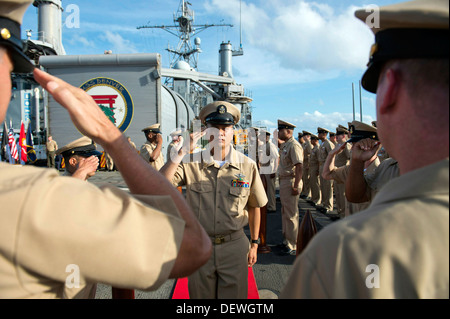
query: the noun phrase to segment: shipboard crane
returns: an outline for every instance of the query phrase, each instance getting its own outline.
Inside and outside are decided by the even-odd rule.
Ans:
[[[178,10],[174,15],[174,26],[159,25],[149,26],[151,25],[142,26],[138,26],[137,29],[144,29],[149,28],[158,29],[162,29],[179,38],[177,49],[173,49],[169,47],[166,50],[174,55],[170,64],[170,68],[173,68],[178,61],[184,61],[190,65],[193,69],[198,70],[198,54],[202,52],[200,46],[201,43],[200,38],[195,38],[194,42],[194,46],[192,46],[191,39],[201,32],[212,27],[233,27],[233,24],[206,24],[198,25],[194,24],[194,11],[188,7],[193,5],[186,0],[181,0]]]

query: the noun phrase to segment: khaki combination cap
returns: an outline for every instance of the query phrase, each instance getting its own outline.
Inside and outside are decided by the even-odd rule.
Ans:
[[[24,46],[21,37],[21,26],[24,14],[28,7],[33,1],[31,0],[0,0],[0,46],[4,47],[8,49],[13,63],[13,72],[18,73],[31,73],[35,66],[28,57],[24,54]]]
[[[288,122],[282,120],[278,120],[278,130],[285,129],[293,129],[297,127],[295,125]]]
[[[311,134],[311,140],[318,140],[319,139],[317,135],[313,134]]]
[[[154,124],[143,129],[142,128],[142,132],[148,132],[161,133],[160,128],[161,125],[158,123],[156,124]]]
[[[369,125],[365,123],[357,121],[353,121],[350,125],[349,130],[351,137],[348,141],[350,143],[354,143],[362,139],[369,138],[376,140],[378,140],[377,132],[377,128],[371,125]]]
[[[449,58],[449,52],[448,40],[449,36],[449,0],[417,0],[385,6],[379,8],[379,25],[371,25],[373,22],[370,15],[375,14],[370,10],[360,9],[355,12],[355,16],[368,25],[372,30],[375,35],[375,44],[372,45],[367,69],[362,78],[361,85],[369,92],[376,93],[379,76],[383,65],[386,61],[394,59],[412,59]]]
[[[347,128],[341,125],[337,125],[339,126],[336,129],[336,135],[348,134],[349,132]]]
[[[202,123],[204,124],[208,123],[220,125],[233,125],[239,122],[240,118],[240,112],[238,108],[234,105],[228,102],[222,101],[216,101],[205,106],[200,112],[199,117]]]
[[[328,131],[330,130],[324,128],[318,127],[317,130],[318,133],[331,133],[331,131]]]
[[[84,136],[73,141],[64,146],[60,148],[56,151],[56,155],[70,156],[71,155],[79,155],[85,157],[89,157],[93,155],[101,157],[102,153],[96,150],[96,146],[94,142],[89,138]]]
[[[302,130],[303,136],[309,135],[312,136],[313,134],[308,131],[303,130],[303,132]]]
[[[170,136],[174,137],[175,136],[181,136],[183,132],[183,130],[179,129],[181,130],[176,130],[170,133]]]

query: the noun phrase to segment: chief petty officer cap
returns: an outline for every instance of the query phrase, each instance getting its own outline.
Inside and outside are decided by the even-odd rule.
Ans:
[[[233,125],[239,122],[240,118],[240,112],[238,108],[234,105],[228,102],[222,101],[216,101],[205,106],[200,112],[199,117],[202,123],[206,125],[207,123],[219,125]]]
[[[142,128],[142,132],[150,132],[150,131],[155,133],[159,133],[159,134],[161,133],[160,129],[160,125],[161,124],[157,123],[143,129]]]
[[[385,6],[379,8],[379,26],[373,26],[369,25],[375,35],[375,44],[372,45],[367,69],[362,78],[362,86],[369,92],[376,93],[379,77],[383,64],[387,61],[393,59],[410,59],[449,58],[449,47],[448,43],[449,35],[449,0],[417,0]],[[372,19],[368,16],[375,13],[370,10],[361,9],[355,12],[355,16],[366,23],[372,23]]]
[[[295,125],[288,122],[282,120],[278,120],[278,130],[285,129],[293,129],[297,127]]]
[[[353,143],[357,142],[362,139],[369,138],[376,140],[378,140],[377,132],[377,128],[373,126],[372,126],[358,121],[354,121],[350,123],[349,127],[349,131],[351,134],[351,138],[346,142]]]
[[[18,73],[30,73],[34,70],[34,65],[24,53],[24,45],[21,39],[21,26],[25,12],[30,4],[34,1],[31,0],[0,0],[0,46],[7,48],[9,52],[14,66],[13,68],[13,72]]]
[[[89,138],[85,136],[82,137],[69,143],[56,151],[56,155],[63,155],[63,157],[73,155],[79,155],[85,157],[89,157],[93,155],[101,157],[102,153],[96,150],[96,146],[93,141]]]
[[[307,131],[303,130],[303,132],[302,130],[303,136],[309,135],[312,136],[313,134]]]
[[[169,136],[181,136],[183,134],[183,130],[181,129],[177,130],[175,130],[169,134],[171,135]]]
[[[347,134],[348,134],[348,129],[345,127],[341,125],[338,125],[337,129],[336,127],[336,135]]]
[[[319,139],[317,135],[313,134],[311,134],[311,140],[318,140]]]
[[[317,130],[318,133],[331,133],[331,131],[328,131],[330,130],[324,128],[318,127]]]

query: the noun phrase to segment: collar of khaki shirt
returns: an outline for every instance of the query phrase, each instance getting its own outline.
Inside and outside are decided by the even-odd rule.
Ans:
[[[201,152],[202,159],[203,169],[212,165],[216,166],[216,162],[211,154],[211,150],[209,146],[207,146],[207,148]],[[238,159],[237,152],[230,144],[230,151],[226,157],[225,159],[226,163],[224,165],[228,164],[233,167],[235,168],[239,168],[238,163],[239,165]]]

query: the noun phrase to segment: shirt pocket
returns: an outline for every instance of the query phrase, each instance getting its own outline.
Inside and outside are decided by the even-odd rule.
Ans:
[[[215,204],[214,187],[208,182],[197,182],[191,184],[190,188],[191,192],[191,197],[189,201],[192,209],[197,217],[198,219],[202,211],[204,215],[207,212],[213,212]]]
[[[230,187],[229,195],[230,205],[230,212],[231,216],[236,217],[240,215],[244,214],[244,210],[247,204],[250,193],[250,188],[238,187]]]

